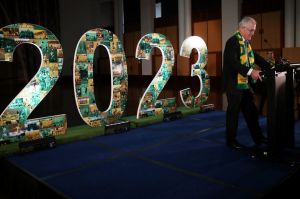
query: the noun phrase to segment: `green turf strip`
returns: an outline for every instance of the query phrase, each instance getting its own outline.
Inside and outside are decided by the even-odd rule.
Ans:
[[[91,127],[87,125],[81,125],[79,126],[69,127],[67,130],[66,134],[56,136],[56,144],[63,144],[73,142],[79,140],[89,139],[94,137],[108,134],[109,133],[105,133],[105,127]],[[129,121],[130,123],[130,128],[135,128],[149,125],[164,121],[163,120],[163,115],[145,117],[145,118],[136,119],[136,115],[131,116],[123,117],[120,119],[123,121]],[[13,143],[1,145],[0,146],[0,157],[1,157],[20,152],[20,150],[17,142]],[[184,117],[190,115],[199,113],[200,108],[189,109],[185,107],[178,107],[177,110],[181,112]]]

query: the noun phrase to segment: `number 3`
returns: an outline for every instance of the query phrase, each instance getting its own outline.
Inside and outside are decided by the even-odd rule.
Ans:
[[[187,88],[180,91],[181,100],[186,107],[191,108],[198,106],[205,103],[208,97],[210,89],[210,82],[209,77],[207,73],[204,69],[207,63],[207,47],[203,39],[197,36],[191,36],[184,40],[184,41],[181,47],[180,54],[182,56],[187,57],[189,58],[192,51],[192,49],[196,49],[198,54],[198,58],[195,64],[192,65],[191,73],[191,77],[196,76],[199,78],[200,82],[200,90],[197,95],[196,97],[191,94],[190,88]]]

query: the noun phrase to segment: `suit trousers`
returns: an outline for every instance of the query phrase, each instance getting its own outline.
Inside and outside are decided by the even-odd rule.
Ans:
[[[240,109],[243,114],[245,120],[249,130],[250,130],[251,136],[255,144],[260,144],[263,137],[261,128],[259,124],[258,118],[259,116],[257,108],[254,102],[254,98],[252,93],[250,89],[235,89],[237,90],[230,91],[226,93],[228,102],[228,105],[226,115],[226,142],[231,143],[236,140],[238,124]]]

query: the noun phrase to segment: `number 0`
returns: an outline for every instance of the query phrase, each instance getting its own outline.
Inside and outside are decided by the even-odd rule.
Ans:
[[[73,79],[75,98],[77,108],[83,120],[92,127],[101,126],[105,124],[115,123],[122,115],[126,107],[128,87],[128,79],[126,59],[123,47],[116,35],[109,31],[104,29],[92,29],[94,30],[87,31],[81,38],[77,45],[75,52],[73,68]],[[106,111],[100,112],[96,104],[94,92],[93,69],[93,61],[95,49],[99,45],[103,46],[107,51],[109,56],[111,76],[111,97],[109,106]]]

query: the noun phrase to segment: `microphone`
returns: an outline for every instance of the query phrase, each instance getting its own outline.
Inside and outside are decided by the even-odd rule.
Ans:
[[[289,69],[290,64],[289,60],[285,59],[287,58],[282,57],[278,57],[277,61],[276,59],[275,62],[275,70],[278,72],[280,72],[285,71],[288,67]],[[269,43],[267,39],[262,40],[264,41],[264,44],[265,42],[267,46],[272,49],[272,47],[270,43]]]

